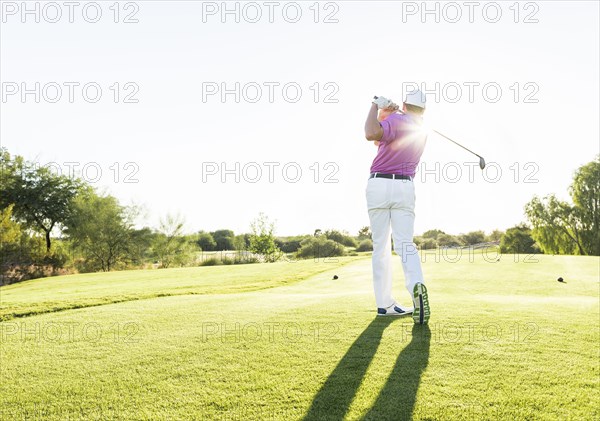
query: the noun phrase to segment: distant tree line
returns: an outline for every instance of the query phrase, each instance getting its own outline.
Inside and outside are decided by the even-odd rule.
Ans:
[[[504,233],[496,229],[487,236],[484,231],[475,231],[464,234],[456,235],[448,234],[438,229],[434,229],[425,232],[420,236],[416,236],[414,239],[415,244],[421,249],[425,250],[430,249],[450,247],[459,247],[470,246],[482,243],[499,241]]]
[[[38,277],[74,272],[108,271],[129,268],[164,268],[197,265],[273,262],[285,258],[324,258],[372,251],[371,233],[368,226],[361,228],[356,235],[333,229],[316,229],[312,234],[283,237],[275,236],[275,223],[262,213],[250,223],[250,232],[236,235],[232,230],[224,229],[187,234],[183,217],[168,215],[164,217],[157,228],[134,226],[140,210],[133,206],[124,206],[113,196],[100,192],[80,179],[53,173],[50,169],[11,155],[6,149],[0,149],[0,284]],[[573,204],[561,201],[553,195],[540,199],[536,197],[525,207],[530,225],[522,223],[503,232],[496,230],[488,234],[478,230],[455,236],[434,228],[413,239],[421,250],[450,247],[466,247],[484,243],[498,244],[502,253],[552,253],[599,255],[600,163],[599,158],[577,169],[570,191]],[[223,252],[236,251],[231,256]]]
[[[236,235],[232,230],[224,229],[186,234],[183,218],[171,215],[164,216],[157,228],[134,226],[140,210],[134,206],[123,206],[115,197],[99,191],[76,177],[57,174],[49,168],[10,154],[4,147],[0,153],[0,284],[39,277],[75,272],[109,271],[130,268],[164,268],[197,265],[273,262],[292,254],[294,258],[323,257],[346,254],[349,248],[357,248],[357,240],[347,233],[334,230],[319,231],[312,235],[289,237],[276,237],[274,224],[262,213],[251,223],[250,232]]]

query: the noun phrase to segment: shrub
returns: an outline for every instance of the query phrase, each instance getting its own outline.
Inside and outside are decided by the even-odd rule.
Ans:
[[[231,265],[235,264],[235,260],[232,258],[227,257],[223,257],[221,260],[221,264],[226,265]]]
[[[230,265],[245,264],[260,263],[260,259],[257,257],[248,253],[243,254],[239,253],[232,257],[228,256],[216,256],[210,257],[200,262],[200,266]]]
[[[293,253],[298,251],[300,247],[302,240],[306,239],[311,237],[309,236],[298,236],[296,237],[292,237],[286,238],[276,239],[276,243],[278,247],[282,252],[287,253]]]
[[[334,230],[327,230],[324,234],[327,239],[334,241],[348,247],[357,247],[358,245],[357,241],[346,233],[341,232]]]
[[[260,259],[255,256],[248,255],[244,256],[236,256],[234,259],[234,264],[247,264],[260,263]]]
[[[485,242],[486,237],[484,232],[482,231],[474,231],[465,234],[461,234],[459,237],[460,241],[462,242],[466,245],[473,245]]]
[[[221,262],[218,258],[214,257],[212,257],[202,261],[200,264],[200,266],[213,266],[221,264]]]
[[[460,239],[454,236],[447,234],[440,234],[437,240],[439,248],[440,247],[457,247],[462,246]]]
[[[420,246],[422,250],[433,249],[437,248],[437,241],[431,238],[426,238],[421,241]]]
[[[360,252],[367,251],[372,251],[373,249],[373,243],[371,240],[367,239],[366,239],[362,241],[361,242],[357,248],[356,251]]]
[[[531,229],[525,224],[521,224],[507,230],[505,234],[502,236],[500,244],[500,253],[522,253],[526,254],[533,253],[538,253],[540,252],[539,248],[532,237]]]
[[[319,236],[321,237],[314,237],[306,239],[301,242],[301,246],[297,254],[298,257],[303,258],[325,258],[337,256],[343,256],[345,253],[345,249],[343,245],[332,240]]]

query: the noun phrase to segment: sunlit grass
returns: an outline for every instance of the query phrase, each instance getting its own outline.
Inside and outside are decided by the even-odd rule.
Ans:
[[[163,276],[188,287],[191,278],[214,288],[201,295],[178,295],[117,303],[14,319],[1,323],[0,403],[2,419],[114,419],[143,420],[178,419],[242,420],[435,419],[598,419],[599,396],[598,331],[598,258],[537,256],[535,261],[523,261],[524,256],[509,256],[487,260],[480,254],[450,262],[430,251],[425,257],[424,269],[428,282],[433,313],[428,329],[414,326],[410,318],[375,320],[369,259],[361,259],[311,275],[309,262],[303,279],[260,290],[232,291],[227,284],[246,277],[250,286],[268,276],[250,272],[260,265],[220,267],[186,278],[181,270],[162,270]],[[65,279],[72,291],[35,289],[35,282],[11,287],[13,296],[32,303],[43,290],[46,302],[86,299],[86,291],[95,283],[85,277]],[[101,296],[121,295],[129,282],[153,285],[146,272],[96,275],[95,281],[112,285]],[[400,261],[395,259],[396,299],[407,304],[409,297],[402,287]],[[275,279],[285,275],[286,269],[272,265]],[[54,279],[38,281],[47,287]],[[555,281],[561,275],[567,283]]]

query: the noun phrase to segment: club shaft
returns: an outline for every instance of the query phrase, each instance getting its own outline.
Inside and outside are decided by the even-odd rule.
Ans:
[[[460,147],[466,150],[472,154],[480,158],[482,157],[469,149],[455,141],[443,134],[436,130],[431,129],[433,130],[432,131],[450,141]]]

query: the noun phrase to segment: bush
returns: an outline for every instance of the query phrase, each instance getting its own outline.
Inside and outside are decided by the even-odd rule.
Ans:
[[[361,242],[356,250],[356,251],[360,252],[367,251],[372,251],[373,249],[373,244],[371,240],[367,239],[366,239],[362,241]]]
[[[200,264],[200,266],[213,266],[221,264],[221,260],[215,257],[211,257],[202,261]]]
[[[349,236],[345,236],[343,242],[341,243],[345,246],[350,247],[354,247],[354,248],[358,247],[359,243],[358,242],[355,238]]]
[[[223,257],[221,260],[221,264],[226,265],[231,265],[235,264],[235,260],[232,258],[227,257]]]
[[[431,238],[424,238],[420,244],[420,247],[422,250],[433,249],[437,248],[437,241]]]
[[[208,258],[200,262],[200,266],[230,265],[245,264],[260,263],[259,258],[250,254],[237,254],[233,257],[225,256],[216,256]]]
[[[254,256],[248,255],[246,256],[236,256],[234,259],[234,264],[247,264],[260,263],[260,259]]]
[[[327,239],[334,241],[348,247],[357,247],[358,245],[357,241],[346,233],[344,233],[334,230],[327,230],[324,234]]]
[[[65,275],[69,274],[76,273],[73,269],[58,268],[51,265],[33,264],[32,265],[22,266],[13,265],[5,270],[0,274],[0,285],[7,285],[32,279],[36,279],[45,277]]]
[[[440,234],[437,239],[438,246],[441,247],[457,247],[462,246],[462,244],[460,240],[456,237],[448,234]]]
[[[464,243],[466,245],[473,245],[485,242],[486,237],[484,232],[482,231],[473,231],[459,236],[460,241]]]
[[[506,233],[502,236],[500,244],[500,252],[504,254],[509,253],[513,254],[524,253],[522,254],[540,253],[540,250],[532,236],[531,229],[525,224],[521,224],[507,230]]]
[[[296,237],[281,238],[275,240],[277,246],[282,252],[287,253],[294,253],[298,251],[300,247],[302,241],[307,238],[310,238],[310,236],[298,236]]]
[[[298,257],[303,258],[325,258],[345,255],[345,247],[339,243],[321,236],[319,237],[314,237],[306,239],[301,242],[301,246],[297,254]]]

